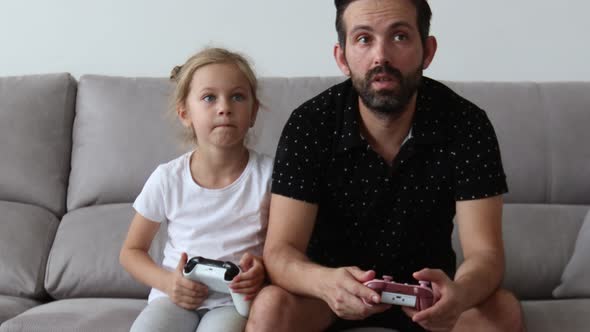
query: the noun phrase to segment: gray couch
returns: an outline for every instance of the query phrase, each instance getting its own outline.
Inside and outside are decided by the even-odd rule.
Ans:
[[[118,253],[133,213],[131,204],[151,171],[160,163],[171,159],[183,152],[174,134],[178,126],[163,115],[172,85],[164,78],[128,78],[84,76],[78,81],[67,74],[0,78],[0,331],[126,331],[145,304],[148,288],[135,282],[118,264]],[[504,211],[504,234],[507,262],[504,286],[516,293],[522,302],[529,331],[588,331],[590,327],[590,213],[590,83],[516,83],[448,82],[451,87],[486,110],[496,128],[510,189]],[[263,78],[260,94],[263,107],[249,142],[260,152],[273,155],[283,125],[292,109],[342,78]],[[159,259],[166,232],[163,227],[151,249],[154,257]]]

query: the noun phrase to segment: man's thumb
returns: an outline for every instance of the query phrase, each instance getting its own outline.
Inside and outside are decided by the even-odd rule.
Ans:
[[[350,274],[358,281],[363,283],[367,281],[369,281],[375,278],[375,272],[372,270],[364,271],[359,268],[355,266],[351,267],[346,268]]]
[[[180,259],[176,269],[177,271],[182,273],[184,267],[187,261],[188,256],[187,255],[185,252],[183,252],[180,257]]]

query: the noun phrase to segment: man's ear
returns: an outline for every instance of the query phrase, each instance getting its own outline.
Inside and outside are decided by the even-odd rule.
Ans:
[[[428,36],[424,44],[424,52],[423,69],[427,69],[433,61],[435,54],[437,50],[437,41],[435,37],[433,36]]]
[[[345,50],[344,48],[340,46],[340,43],[336,43],[334,47],[334,51],[333,52],[335,60],[338,66],[344,75],[349,76],[350,78],[351,74],[345,55]]]

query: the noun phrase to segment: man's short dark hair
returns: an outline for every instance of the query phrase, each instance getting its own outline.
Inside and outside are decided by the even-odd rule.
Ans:
[[[431,16],[432,18],[432,12],[427,0],[410,0],[416,8],[417,16],[417,24],[423,45],[429,35]],[[341,47],[345,49],[346,43],[346,29],[344,25],[343,17],[344,12],[349,5],[356,0],[336,0],[334,1],[336,8],[336,28],[338,35],[338,40]]]

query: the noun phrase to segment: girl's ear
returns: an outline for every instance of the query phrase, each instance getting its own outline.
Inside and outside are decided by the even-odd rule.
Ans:
[[[256,119],[260,104],[257,98],[254,102],[252,110],[250,126],[251,129],[255,124]]]
[[[191,121],[188,115],[188,110],[187,110],[185,105],[183,104],[178,104],[176,108],[177,114],[181,122],[184,126],[188,127],[191,125]]]

